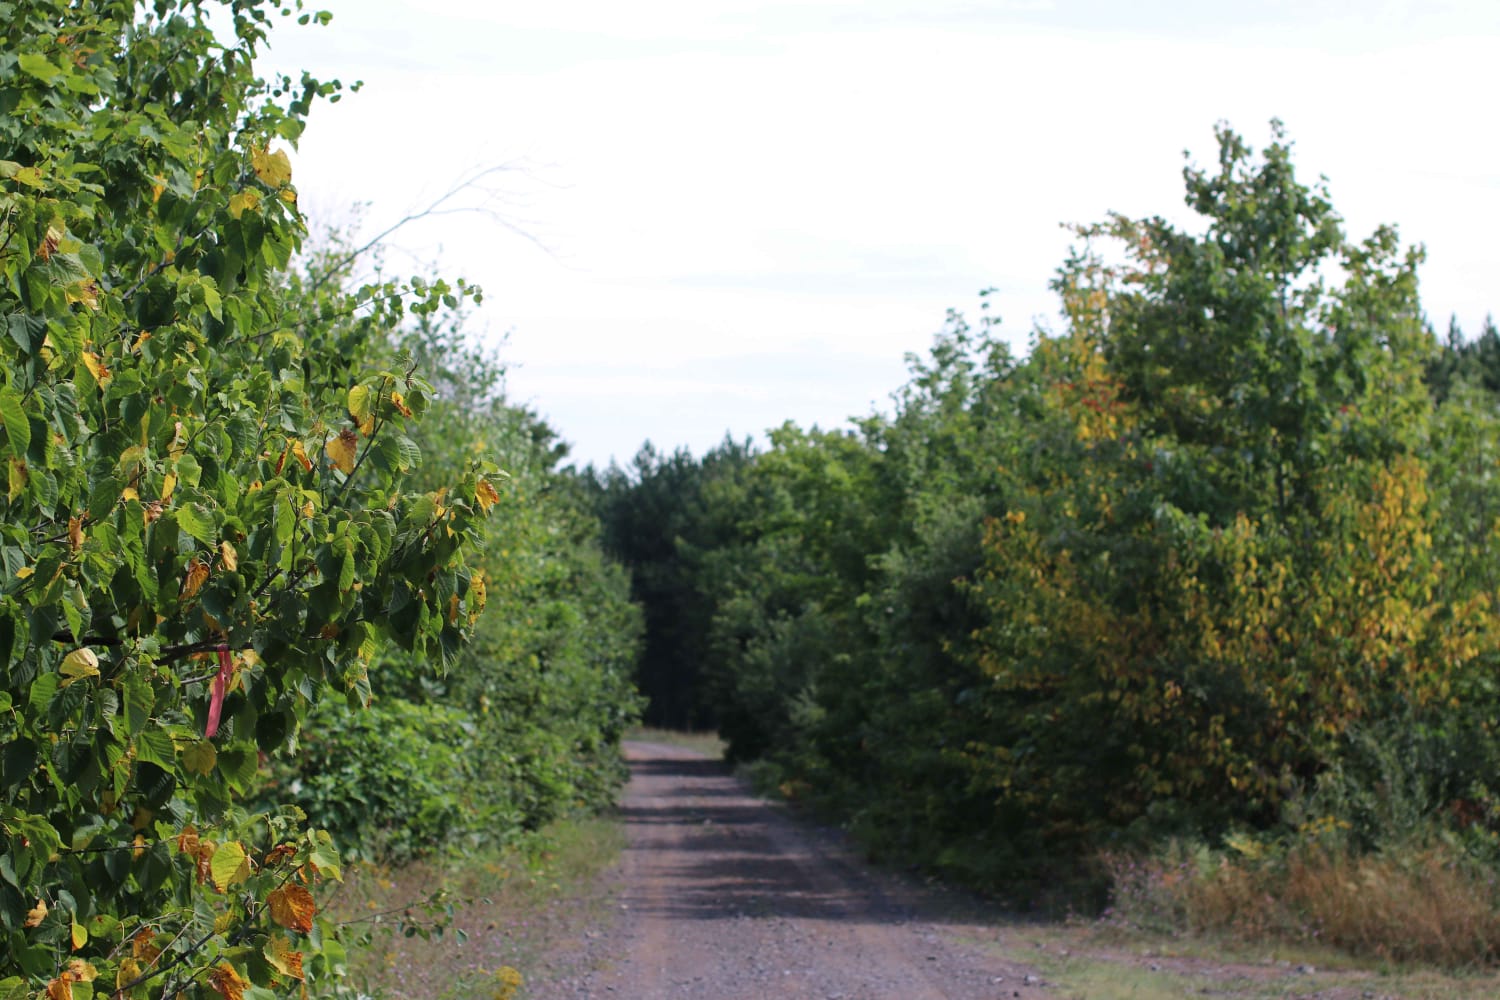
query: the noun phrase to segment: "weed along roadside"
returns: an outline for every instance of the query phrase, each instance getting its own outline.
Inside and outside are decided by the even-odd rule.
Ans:
[[[615,886],[612,875],[624,844],[623,827],[616,816],[559,820],[513,848],[448,854],[397,867],[358,865],[330,907],[336,918],[356,929],[362,943],[351,966],[351,983],[364,995],[385,998],[535,997],[537,982],[565,978],[592,959],[587,946],[611,920]]]

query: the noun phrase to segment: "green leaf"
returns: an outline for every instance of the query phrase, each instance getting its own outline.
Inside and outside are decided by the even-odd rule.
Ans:
[[[19,738],[7,743],[0,753],[0,787],[7,791],[31,777],[38,764],[38,753],[36,745],[26,738]]]
[[[42,55],[32,52],[24,52],[17,55],[17,64],[23,72],[45,83],[52,83],[62,73],[61,69],[49,61]]]
[[[202,288],[204,303],[214,319],[222,321],[222,300],[219,292],[210,278],[204,277]]]
[[[274,516],[274,527],[276,540],[279,545],[286,546],[290,543],[293,537],[295,524],[295,513],[290,502],[287,498],[283,497],[276,501]]]
[[[238,745],[219,751],[218,756],[218,764],[219,770],[234,789],[242,791],[248,788],[255,780],[259,766],[258,753],[255,748]]]
[[[400,466],[403,472],[414,470],[421,466],[422,459],[422,453],[420,448],[413,440],[401,434],[395,438],[400,460]]]
[[[29,709],[35,716],[45,713],[59,689],[62,679],[59,674],[49,673],[38,677],[32,684],[28,699]]]
[[[135,737],[136,755],[138,761],[153,763],[168,771],[175,769],[177,762],[177,755],[174,742],[169,734],[160,728],[153,728],[142,731]]]
[[[211,544],[216,540],[217,530],[212,512],[202,505],[194,503],[181,506],[175,512],[178,526],[196,540],[205,544]]]
[[[24,411],[20,394],[11,386],[0,387],[0,420],[4,426],[12,453],[17,460],[25,461],[31,440],[31,430],[30,423]]]
[[[155,701],[151,683],[144,678],[131,674],[126,676],[122,682],[125,721],[128,734],[134,736],[139,735],[149,721]]]

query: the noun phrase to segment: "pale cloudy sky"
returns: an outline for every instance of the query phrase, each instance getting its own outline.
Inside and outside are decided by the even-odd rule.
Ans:
[[[904,379],[903,353],[924,350],[951,306],[977,315],[977,291],[993,285],[1004,330],[1021,350],[1035,322],[1051,322],[1057,307],[1046,286],[1068,245],[1060,222],[1098,220],[1109,210],[1187,220],[1180,201],[1183,152],[1211,161],[1214,122],[1225,119],[1260,147],[1272,116],[1286,121],[1305,178],[1324,174],[1354,234],[1388,221],[1428,250],[1423,299],[1440,330],[1453,312],[1471,333],[1499,302],[1500,122],[1494,66],[1500,47],[1500,4],[1493,1],[1161,0],[636,0],[326,0],[331,26],[277,31],[269,63],[365,83],[361,92],[315,112],[295,164],[303,204],[317,218],[337,219],[367,201],[369,233],[434,198],[477,167],[514,164],[493,179],[495,217],[456,213],[405,229],[393,240],[402,252],[482,283],[487,296],[472,325],[505,348],[511,397],[544,413],[586,462],[627,461],[643,441],[702,452],[726,434],[756,434],[787,419],[831,427],[880,405]]]

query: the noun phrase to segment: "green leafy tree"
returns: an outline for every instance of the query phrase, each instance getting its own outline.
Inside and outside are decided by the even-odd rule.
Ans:
[[[0,315],[0,418],[8,488],[0,541],[0,741],[5,745],[0,821],[0,993],[118,991],[128,996],[266,996],[300,982],[315,993],[335,989],[343,958],[335,929],[316,913],[315,883],[339,875],[337,851],[292,810],[250,814],[238,803],[259,782],[259,759],[291,750],[311,705],[326,698],[369,699],[368,663],[388,642],[449,660],[470,626],[474,582],[461,554],[480,530],[493,469],[478,461],[454,472],[445,489],[418,492],[405,485],[422,458],[411,436],[432,395],[412,368],[383,366],[363,352],[361,331],[455,305],[462,292],[438,283],[381,283],[352,291],[287,270],[305,234],[283,144],[296,142],[312,102],[339,97],[337,83],[256,77],[252,63],[275,16],[301,9],[275,0],[238,0],[222,5],[233,35],[222,41],[209,26],[210,5],[193,0],[83,4],[30,0],[0,7]]]

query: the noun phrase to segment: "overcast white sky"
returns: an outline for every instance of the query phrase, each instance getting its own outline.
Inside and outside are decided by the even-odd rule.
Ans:
[[[1500,47],[1500,4],[1493,1],[1211,0],[635,0],[326,0],[331,26],[277,31],[269,63],[365,83],[362,92],[314,112],[293,180],[313,218],[336,219],[368,201],[368,233],[439,195],[476,166],[516,164],[497,179],[501,213],[530,239],[483,215],[451,215],[400,232],[401,249],[485,286],[474,330],[505,345],[510,397],[545,414],[585,462],[627,461],[643,441],[702,452],[726,434],[756,434],[787,419],[833,427],[880,404],[904,381],[903,352],[925,350],[950,306],[977,314],[977,291],[994,285],[1004,331],[1022,349],[1035,321],[1051,322],[1057,306],[1045,286],[1068,246],[1059,222],[1099,220],[1108,210],[1181,219],[1182,152],[1211,161],[1214,122],[1225,119],[1260,148],[1273,115],[1287,122],[1303,177],[1328,176],[1335,204],[1357,236],[1386,221],[1428,248],[1423,300],[1440,330],[1453,312],[1471,334],[1500,300],[1492,280],[1500,271],[1500,122],[1494,66]]]

